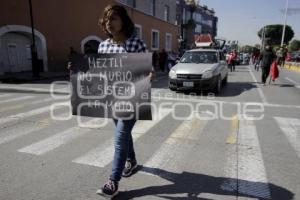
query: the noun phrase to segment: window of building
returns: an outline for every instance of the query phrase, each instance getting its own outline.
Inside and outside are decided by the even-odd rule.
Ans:
[[[155,9],[156,5],[155,7],[156,0],[150,0],[150,14],[153,16],[155,16]]]
[[[197,22],[201,23],[202,19],[202,17],[200,13],[193,13],[193,19]]]
[[[137,37],[141,39],[142,39],[142,26],[137,24],[135,24],[135,33],[136,37]]]
[[[158,50],[159,48],[159,31],[157,30],[152,29],[151,38],[151,49],[154,50]]]
[[[185,15],[186,21],[186,22],[191,19],[191,12],[190,11],[186,11],[186,17]]]
[[[127,0],[127,5],[128,5],[134,8],[136,7],[136,0]]]
[[[202,31],[202,26],[198,24],[196,24],[195,31],[197,33],[201,33]]]
[[[165,5],[164,10],[164,19],[165,21],[169,21],[169,6]]]
[[[168,33],[166,33],[165,43],[165,47],[166,51],[171,51],[172,49],[172,34]]]

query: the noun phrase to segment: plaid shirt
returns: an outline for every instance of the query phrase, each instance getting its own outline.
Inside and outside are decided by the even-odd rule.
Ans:
[[[105,40],[106,41],[101,42],[99,46],[98,51],[99,54],[112,53],[134,53],[147,52],[147,48],[145,43],[140,39],[134,36],[132,36],[123,43],[121,44],[113,43],[111,39],[110,38]]]

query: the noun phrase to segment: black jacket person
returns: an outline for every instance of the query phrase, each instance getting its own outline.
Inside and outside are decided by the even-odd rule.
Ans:
[[[272,50],[270,46],[266,46],[264,52],[263,50],[260,56],[262,71],[262,83],[264,83],[265,85],[266,80],[269,75],[270,69],[272,63],[276,57]]]

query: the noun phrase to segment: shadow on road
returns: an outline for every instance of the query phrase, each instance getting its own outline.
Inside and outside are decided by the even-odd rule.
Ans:
[[[230,178],[209,176],[208,175],[191,173],[189,172],[175,173],[156,168],[142,167],[141,171],[156,175],[173,183],[172,184],[166,185],[152,186],[120,193],[115,199],[131,199],[151,195],[157,196],[166,199],[180,199],[191,200],[195,199],[209,200],[206,198],[201,198],[197,197],[202,193],[220,195],[226,195],[236,197],[236,196],[243,197],[254,198],[262,200],[272,199],[273,200],[292,200],[294,196],[292,192],[282,187],[270,183],[254,182],[243,180],[238,180]],[[186,195],[185,197],[171,197],[167,195],[179,195],[177,194]]]
[[[254,84],[257,84],[257,82],[228,82],[222,89],[221,93],[217,96],[224,97],[237,96],[245,92],[253,89],[258,87]]]

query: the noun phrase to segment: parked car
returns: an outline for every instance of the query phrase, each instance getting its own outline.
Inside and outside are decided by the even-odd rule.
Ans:
[[[295,62],[300,62],[300,52],[293,52],[292,55],[292,61]]]
[[[300,52],[290,52],[292,53],[287,53],[286,61],[293,62],[300,62]]]
[[[225,56],[221,50],[213,49],[194,49],[185,52],[178,63],[170,70],[169,75],[169,88],[172,90],[186,89],[207,90],[212,90],[216,93],[219,93],[221,91],[222,83],[225,84],[227,83],[228,71],[227,65],[225,60]]]
[[[243,53],[242,56],[242,64],[244,65],[248,65],[250,60],[250,56],[249,53]]]

